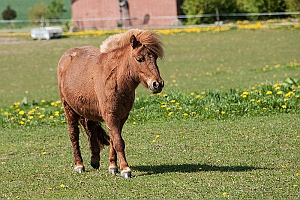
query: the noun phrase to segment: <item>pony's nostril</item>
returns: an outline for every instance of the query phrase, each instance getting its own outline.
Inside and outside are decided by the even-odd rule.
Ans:
[[[153,84],[153,88],[157,89],[158,87],[159,89],[159,83],[155,81],[156,82],[151,83]]]

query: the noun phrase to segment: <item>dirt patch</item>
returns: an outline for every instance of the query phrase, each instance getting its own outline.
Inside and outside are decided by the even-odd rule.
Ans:
[[[26,44],[31,42],[27,40],[22,38],[10,37],[0,37],[0,44],[2,45],[6,44],[4,45],[11,44]]]

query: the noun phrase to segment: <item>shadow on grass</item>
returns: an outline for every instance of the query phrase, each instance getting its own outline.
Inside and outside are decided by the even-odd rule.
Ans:
[[[159,174],[176,172],[189,173],[205,171],[209,171],[230,172],[244,172],[256,170],[265,169],[266,168],[261,168],[250,166],[218,166],[202,164],[182,164],[178,165],[166,165],[146,166],[132,166],[131,168],[134,170],[142,172],[146,172],[147,175],[155,174]]]

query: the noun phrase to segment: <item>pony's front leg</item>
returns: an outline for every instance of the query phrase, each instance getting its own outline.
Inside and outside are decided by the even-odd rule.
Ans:
[[[116,172],[117,166],[116,162],[117,160],[117,155],[119,158],[121,172],[121,176],[124,178],[130,178],[131,176],[131,171],[126,160],[125,151],[125,143],[121,135],[122,128],[123,124],[117,123],[108,122],[107,124],[107,128],[109,129],[111,139],[110,148],[111,146],[110,153],[110,164],[109,171],[111,174],[113,169],[115,173]]]

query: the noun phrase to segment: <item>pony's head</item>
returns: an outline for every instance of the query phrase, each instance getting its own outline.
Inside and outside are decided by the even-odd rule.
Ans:
[[[135,34],[130,35],[130,44],[132,48],[132,52],[131,57],[134,68],[138,75],[140,82],[153,93],[157,93],[161,92],[164,86],[164,82],[160,75],[160,73],[157,64],[157,59],[163,57],[163,53],[162,43],[160,37],[156,33],[149,31],[142,31]]]
[[[137,80],[141,83],[146,87],[153,93],[157,93],[161,92],[164,86],[164,82],[160,75],[156,60],[159,58],[163,58],[164,52],[162,47],[162,43],[161,39],[158,34],[152,31],[144,30],[133,29],[124,33],[118,34],[110,37],[104,41],[100,47],[100,52],[105,53],[112,52],[118,49],[126,48],[129,46],[131,49],[131,53],[129,57],[134,76],[139,79]]]

